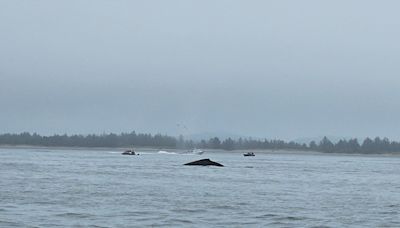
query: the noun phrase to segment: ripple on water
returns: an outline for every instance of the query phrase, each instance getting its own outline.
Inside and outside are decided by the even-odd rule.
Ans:
[[[280,216],[276,214],[266,213],[268,214],[258,215],[260,216],[256,216],[253,218],[259,219],[270,218]]]
[[[210,207],[212,208],[210,209],[225,210],[235,210],[236,208],[236,207],[229,205],[215,205]]]
[[[186,219],[170,219],[166,221],[168,222],[167,223],[171,224],[172,225],[185,225],[194,224],[193,221]]]
[[[330,226],[322,225],[318,225],[316,226],[312,226],[309,228],[332,228]]]
[[[42,227],[64,227],[66,226],[62,224],[50,223],[42,223],[37,226]]]
[[[387,206],[391,208],[396,207],[400,207],[400,204],[390,204],[392,205],[389,205]]]
[[[207,210],[203,209],[172,209],[171,212],[176,213],[197,213],[195,214],[207,212]]]
[[[24,225],[24,224],[17,222],[5,220],[0,220],[0,227],[23,227]]]
[[[85,213],[79,213],[68,212],[64,213],[56,214],[54,215],[58,217],[71,218],[89,218],[94,216],[93,214]]]
[[[285,220],[288,221],[297,221],[309,219],[307,217],[303,217],[299,216],[300,217],[292,216],[283,216],[281,217],[274,218],[274,220],[285,221]]]

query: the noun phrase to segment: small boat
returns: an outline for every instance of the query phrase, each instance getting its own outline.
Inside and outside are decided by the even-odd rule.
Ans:
[[[187,152],[182,152],[182,154],[192,154],[201,155],[205,152],[203,150],[197,149],[193,149],[189,150],[185,151]]]
[[[193,149],[189,152],[195,154],[200,155],[204,153],[205,152],[199,149]]]
[[[243,156],[255,156],[254,152],[247,152],[249,153],[244,153]]]
[[[131,150],[127,150],[122,153],[122,155],[140,155],[136,153],[135,152],[132,148]]]

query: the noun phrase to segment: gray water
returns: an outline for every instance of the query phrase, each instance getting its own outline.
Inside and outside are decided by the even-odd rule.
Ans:
[[[132,227],[155,226],[178,227],[400,227],[400,157],[392,156],[368,156],[312,154],[265,154],[257,153],[255,157],[244,157],[239,153],[218,153],[208,152],[202,155],[160,154],[156,151],[140,152],[141,156],[123,156],[113,151],[15,149],[0,149],[0,227]],[[225,165],[227,167],[207,167],[185,166],[181,164],[202,158],[209,158]]]

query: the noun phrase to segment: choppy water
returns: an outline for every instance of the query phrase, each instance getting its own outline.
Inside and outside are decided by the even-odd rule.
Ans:
[[[256,157],[244,157],[240,154],[218,153],[206,153],[202,155],[184,155],[152,152],[134,156],[123,156],[118,153],[105,151],[70,150],[6,149],[0,149],[0,227],[132,227],[155,226],[178,227],[400,227],[400,157],[390,156],[358,156],[311,154],[256,154]],[[181,164],[202,158],[209,158],[225,165],[226,167],[205,167],[185,166]]]

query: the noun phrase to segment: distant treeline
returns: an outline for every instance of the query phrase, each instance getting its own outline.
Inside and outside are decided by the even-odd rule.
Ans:
[[[326,136],[319,142],[312,141],[308,144],[304,144],[279,140],[256,139],[246,138],[233,139],[229,138],[221,140],[217,137],[199,141],[185,140],[182,136],[176,137],[159,134],[148,134],[138,133],[134,132],[129,133],[113,134],[114,133],[97,135],[96,134],[82,135],[65,135],[42,136],[36,133],[6,134],[0,134],[0,145],[24,145],[58,147],[123,147],[127,148],[134,147],[148,147],[178,149],[189,149],[193,148],[233,150],[238,149],[259,149],[282,150],[301,150],[316,151],[332,153],[396,153],[400,152],[400,142],[390,141],[386,138],[382,139],[378,137],[374,139],[367,138],[360,144],[357,139],[340,140],[336,143],[331,142]]]

